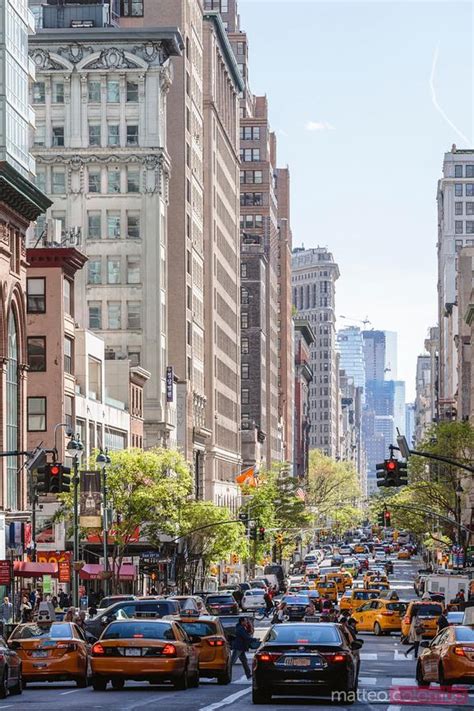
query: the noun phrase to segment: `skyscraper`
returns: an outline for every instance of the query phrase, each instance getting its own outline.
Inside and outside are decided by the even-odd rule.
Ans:
[[[345,371],[346,375],[352,377],[355,387],[359,387],[365,389],[366,375],[365,362],[364,341],[360,327],[348,326],[338,331],[336,337],[336,347],[340,355],[340,368]]]
[[[316,338],[315,342],[311,345],[311,366],[313,373],[313,380],[310,386],[310,416],[311,420],[310,447],[320,449],[330,456],[334,457],[338,456],[338,404],[339,396],[335,325],[335,284],[340,275],[339,268],[332,255],[326,248],[318,247],[313,249],[298,248],[293,250],[292,269],[293,303],[300,317],[309,321]]]

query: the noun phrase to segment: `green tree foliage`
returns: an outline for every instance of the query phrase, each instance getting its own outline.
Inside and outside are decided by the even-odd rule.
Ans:
[[[309,470],[306,504],[313,511],[315,528],[326,528],[329,522],[330,528],[340,535],[360,524],[363,516],[361,511],[357,505],[361,495],[357,472],[351,462],[338,462],[323,454],[320,450],[314,449],[309,452]]]

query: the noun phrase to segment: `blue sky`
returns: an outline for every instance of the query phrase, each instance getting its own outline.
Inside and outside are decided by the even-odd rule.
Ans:
[[[251,87],[255,94],[268,94],[272,125],[278,135],[278,164],[290,166],[292,178],[292,225],[295,245],[328,246],[340,266],[341,277],[337,285],[336,314],[370,319],[374,327],[399,332],[399,378],[407,381],[407,398],[414,398],[416,356],[422,352],[427,329],[437,321],[436,282],[436,252],[437,230],[436,189],[445,151],[455,142],[459,148],[473,147],[473,3],[452,1],[388,2],[269,0],[240,0],[241,26],[249,33]]]

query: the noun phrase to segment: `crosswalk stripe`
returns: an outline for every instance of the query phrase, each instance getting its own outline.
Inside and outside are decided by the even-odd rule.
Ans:
[[[361,652],[360,655],[360,659],[363,660],[377,660],[378,658],[378,653],[371,653]]]

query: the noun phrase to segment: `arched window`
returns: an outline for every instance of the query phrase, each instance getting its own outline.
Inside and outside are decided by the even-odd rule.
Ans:
[[[15,317],[11,309],[8,320],[8,344],[7,348],[8,360],[6,379],[6,438],[7,450],[17,450],[19,443],[19,392],[18,347],[17,326]],[[7,457],[6,471],[7,475],[6,496],[6,506],[15,509],[18,505],[18,456]]]

